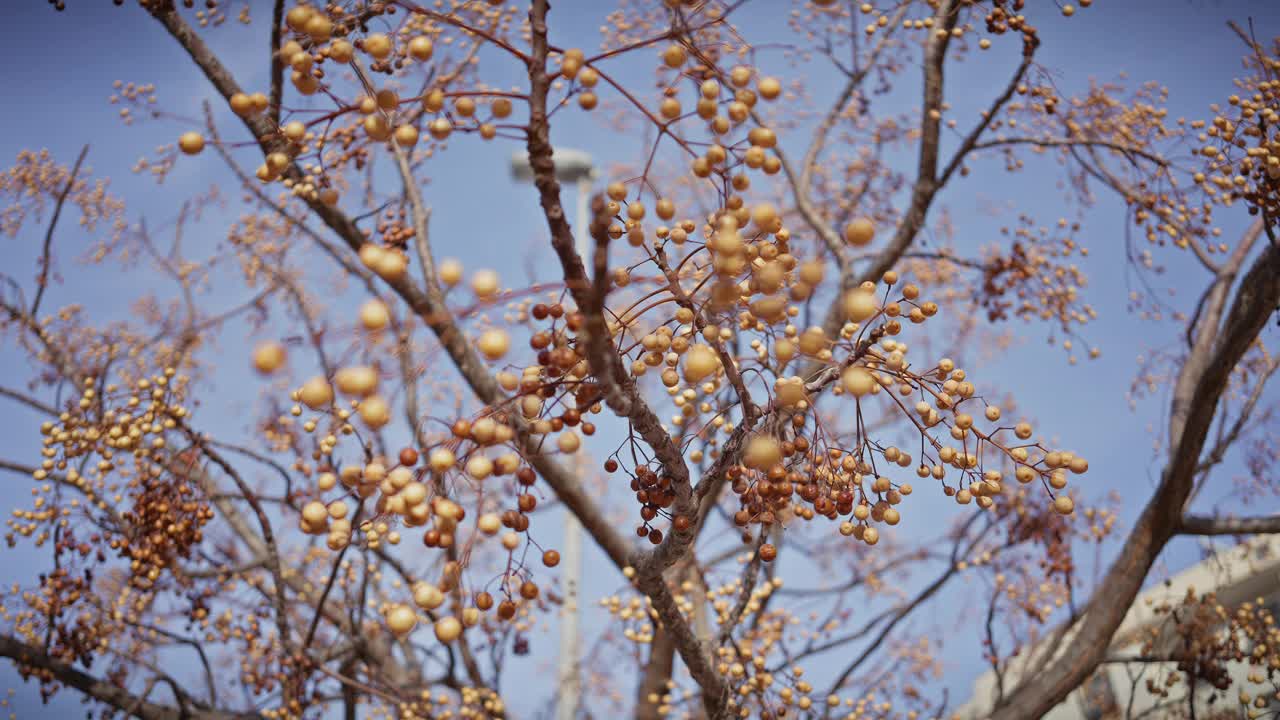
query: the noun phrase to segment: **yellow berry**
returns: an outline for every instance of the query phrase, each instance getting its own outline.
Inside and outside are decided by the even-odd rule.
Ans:
[[[867,245],[873,240],[875,233],[875,227],[873,223],[870,219],[863,217],[859,217],[854,219],[845,226],[844,231],[844,236],[847,243],[856,247],[861,247]]]
[[[203,149],[205,145],[205,141],[204,136],[197,132],[191,131],[181,135],[178,142],[179,147],[184,154],[191,155],[195,155],[200,153]]]

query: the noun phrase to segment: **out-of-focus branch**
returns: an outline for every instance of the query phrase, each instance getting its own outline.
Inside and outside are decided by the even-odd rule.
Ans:
[[[37,321],[27,310],[0,300],[0,307],[10,318],[32,334],[44,349],[49,361],[58,371],[66,381],[73,383],[81,383],[81,373],[71,362],[67,355],[66,351],[55,342],[46,328]]]
[[[1118,152],[1130,158],[1142,158],[1162,168],[1170,165],[1166,159],[1141,148],[1099,139],[1051,137],[1047,136],[1042,138],[1026,137],[999,137],[991,140],[974,143],[971,149],[976,150],[1023,145],[1029,145],[1040,148],[1086,147],[1099,148]]]
[[[261,716],[256,713],[241,713],[201,707],[178,708],[151,702],[120,687],[86,673],[71,665],[51,657],[44,651],[9,635],[0,635],[0,656],[12,659],[20,666],[48,672],[61,684],[74,688],[89,697],[122,712],[126,712],[144,720],[258,720]]]
[[[52,264],[51,248],[54,232],[67,197],[74,186],[75,180],[89,149],[87,143],[80,152],[67,179],[66,183],[57,198],[48,228],[45,235],[40,260],[40,272],[38,277],[36,290],[30,311],[31,317],[38,317],[38,311],[48,284],[49,271]]]
[[[837,648],[867,636],[872,629],[887,621],[864,650],[846,666],[831,687],[830,692],[838,692],[853,672],[870,658],[898,625],[942,589],[959,571],[958,560],[972,551],[985,537],[981,531],[971,538],[968,533],[980,516],[976,515],[967,521],[953,543],[947,566],[935,579],[917,593],[910,601],[888,610],[869,621],[864,628],[813,646],[789,658],[790,663]]]
[[[964,160],[977,146],[978,140],[995,119],[1000,111],[1013,96],[1032,64],[1032,57],[1025,56],[1003,91],[984,112],[981,120],[970,130],[954,153],[938,179],[938,187],[945,186],[955,172],[962,164]]]
[[[1280,516],[1241,518],[1188,515],[1183,518],[1177,532],[1182,534],[1203,535],[1243,535],[1280,533]]]
[[[1259,373],[1254,385],[1237,413],[1236,418],[1229,429],[1219,437],[1212,449],[1207,453],[1197,469],[1199,473],[1204,472],[1221,462],[1227,452],[1239,438],[1250,419],[1270,379],[1280,368],[1280,357],[1273,357],[1263,371]]]
[[[6,397],[28,407],[55,418],[59,414],[56,409],[24,393],[0,386],[0,397]]]
[[[1066,145],[1074,158],[1086,173],[1121,195],[1126,202],[1139,208],[1143,203],[1143,191],[1127,183],[1110,171],[1098,156],[1096,147],[1091,145]],[[1218,274],[1220,269],[1217,263],[1211,258],[1203,245],[1198,243],[1187,227],[1174,224],[1182,238],[1186,239],[1188,247],[1204,267],[1214,274]],[[1093,162],[1086,161],[1078,150],[1083,150]]]
[[[961,4],[959,0],[946,0],[938,6],[934,19],[936,29],[925,43],[924,82],[921,110],[921,127],[916,176],[908,205],[890,241],[864,270],[856,273],[849,266],[841,275],[841,291],[852,288],[867,280],[878,281],[886,271],[892,268],[911,245],[924,225],[929,209],[941,185],[938,175],[944,82],[944,66],[952,31],[958,22]],[[829,307],[822,325],[828,336],[835,336],[844,323],[842,300],[838,296]],[[802,370],[801,377],[808,378],[823,368],[817,361],[811,361]]]
[[[248,503],[259,523],[267,566],[274,576],[276,621],[281,641],[287,648],[291,648],[293,641],[290,631],[290,623],[284,591],[283,570],[279,555],[279,547],[275,538],[271,522],[253,490],[248,486],[235,468],[213,448],[205,438],[184,425],[180,425],[181,430],[203,455],[220,468],[235,484],[244,500]]]
[[[799,174],[782,148],[775,148],[775,154],[778,158],[791,189],[797,212],[822,240],[837,263],[842,272],[846,270],[847,260],[840,231],[825,220],[813,203],[811,196],[813,174],[831,131],[844,112],[855,92],[861,85],[888,44],[896,28],[900,27],[909,5],[904,3],[893,18],[889,20],[885,31],[880,33],[878,41],[870,53],[867,62],[850,74],[840,94],[814,132],[811,142],[804,155]]]

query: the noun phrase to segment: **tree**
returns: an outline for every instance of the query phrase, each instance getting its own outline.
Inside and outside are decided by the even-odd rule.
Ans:
[[[49,693],[68,687],[110,711],[144,717],[503,717],[514,704],[502,672],[562,603],[552,531],[561,512],[577,517],[622,589],[602,601],[613,619],[589,643],[601,712],[651,717],[927,717],[947,712],[929,686],[940,666],[928,635],[909,626],[977,556],[992,579],[981,657],[998,673],[1045,636],[1062,642],[1000,691],[994,718],[1039,717],[1087,680],[1161,553],[1175,535],[1275,533],[1280,518],[1189,514],[1190,502],[1226,457],[1250,440],[1263,467],[1274,435],[1265,384],[1279,366],[1263,332],[1280,302],[1280,47],[1239,26],[1243,73],[1208,121],[1171,121],[1157,89],[1095,85],[1084,96],[1063,96],[1037,60],[1041,23],[1070,21],[1075,5],[1025,7],[1021,0],[795,4],[791,26],[808,39],[794,63],[831,63],[844,83],[830,107],[806,125],[789,112],[811,88],[766,74],[754,58],[772,39],[746,37],[734,23],[743,2],[625,2],[610,16],[600,51],[553,45],[548,1],[273,3],[262,93],[241,83],[204,37],[230,18],[223,4],[141,0],[139,14],[209,80],[202,119],[178,118],[156,108],[152,86],[119,85],[122,117],[185,125],[145,168],[161,179],[185,163],[221,163],[235,176],[237,198],[198,195],[161,227],[128,218],[124,203],[82,169],[88,148],[68,167],[45,153],[25,152],[4,178],[3,230],[41,247],[34,279],[6,275],[4,333],[35,369],[25,383],[0,385],[5,400],[42,414],[40,458],[0,461],[37,482],[33,505],[15,508],[7,540],[45,550],[50,566],[8,595],[0,652]],[[1143,254],[1185,255],[1202,271],[1178,346],[1159,359],[1171,383],[1158,483],[1131,527],[1117,528],[1108,510],[1073,489],[1090,462],[1032,427],[994,381],[961,366],[980,334],[1015,319],[1046,322],[1072,352],[1090,318],[1076,225],[1020,219],[999,248],[925,243],[930,228],[946,234],[935,201],[987,156],[1003,157],[1009,171],[1050,158],[1084,210],[1104,191],[1124,199],[1136,272],[1155,276]],[[440,257],[430,233],[433,158],[501,142],[528,158],[557,274],[521,287]],[[74,211],[102,240],[91,260],[143,258],[178,288],[173,299],[142,298],[131,321],[97,326],[75,305],[49,310],[60,216]],[[554,160],[552,127],[568,114],[604,110],[648,161],[613,173],[582,228],[568,222]],[[208,432],[202,384],[232,364],[215,349],[249,318],[260,330],[250,358],[262,415],[247,439]],[[1204,679],[1231,698],[1213,669],[1246,653],[1221,630],[1267,639],[1271,618],[1219,613],[1211,598],[1186,597],[1185,610],[1224,622],[1178,622],[1195,654],[1174,657],[1189,688]],[[952,117],[945,78],[970,56],[1013,46],[1012,61],[977,118]],[[948,498],[956,524],[937,539],[909,526],[920,495]],[[1075,554],[1116,532],[1118,548],[1098,583],[1081,579]],[[778,572],[789,556],[845,578],[819,587],[791,587]],[[910,117],[876,114],[876,93],[919,82],[919,101]],[[1275,643],[1246,657],[1260,668],[1253,694],[1274,694]],[[656,91],[625,81],[615,69],[627,61],[656,71]],[[225,251],[191,253],[192,230],[226,236]],[[910,567],[928,576],[896,595],[883,577]],[[235,288],[231,309],[210,309],[211,286]],[[889,600],[880,615],[854,618],[849,603]],[[221,201],[238,207],[230,228],[208,219]],[[1224,218],[1248,214],[1243,236],[1223,238]],[[350,289],[316,281],[336,270]]]

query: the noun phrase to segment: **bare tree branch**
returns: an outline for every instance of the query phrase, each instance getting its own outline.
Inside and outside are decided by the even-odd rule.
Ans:
[[[50,673],[58,682],[76,689],[95,700],[145,720],[256,720],[262,716],[255,713],[242,713],[199,707],[182,709],[150,702],[122,688],[90,675],[70,665],[52,657],[42,650],[8,635],[0,635],[0,656],[10,658],[21,667],[36,669]]]
[[[64,186],[57,198],[49,225],[44,238],[42,251],[40,259],[40,270],[35,294],[30,311],[31,317],[38,317],[39,308],[48,284],[49,271],[52,264],[51,247],[55,229],[67,197],[74,186],[75,180],[89,149],[89,145],[85,144],[80,152],[75,162]]]
[[[1060,648],[1055,661],[1011,691],[1004,706],[992,713],[993,720],[1040,717],[1064,699],[1105,658],[1109,642],[1133,601],[1157,556],[1182,525],[1182,508],[1191,491],[1197,466],[1220,398],[1237,363],[1253,343],[1280,302],[1280,247],[1269,243],[1242,280],[1219,333],[1203,332],[1212,344],[1202,361],[1193,354],[1182,370],[1194,376],[1189,382],[1179,382],[1175,390],[1174,406],[1184,410],[1175,421],[1176,438],[1156,492],[1142,512],[1101,583],[1106,592],[1095,594],[1084,610],[1078,630]]]
[[[869,72],[876,66],[876,60],[888,45],[895,29],[899,27],[910,5],[904,4],[889,22],[865,64],[850,75],[843,89],[815,131],[798,173],[782,148],[774,148],[789,183],[797,210],[805,221],[820,237],[837,263],[842,272],[846,272],[847,260],[840,230],[823,219],[820,212],[813,204],[811,196],[813,173],[831,130],[844,113],[855,91],[859,88]]]
[[[1242,518],[1189,515],[1183,518],[1177,532],[1182,534],[1203,535],[1244,535],[1280,533],[1280,516]]]
[[[503,392],[451,317],[438,286],[420,289],[407,277],[389,284],[405,303],[427,323],[475,394],[483,403],[496,404],[503,396]],[[520,441],[530,461],[567,507],[582,519],[584,527],[620,569],[630,563],[631,544],[616,530],[596,504],[583,490],[577,478],[553,459],[542,455],[526,434],[520,436]],[[187,25],[173,8],[155,6],[147,8],[188,53],[223,97],[228,98],[241,89],[232,76],[197,34]],[[358,251],[367,239],[351,219],[339,210],[317,201],[307,201],[312,211],[354,251]],[[243,120],[265,152],[274,151],[281,142],[273,139],[273,131],[262,117],[248,116]],[[290,166],[287,177],[300,178],[303,173],[295,166]]]

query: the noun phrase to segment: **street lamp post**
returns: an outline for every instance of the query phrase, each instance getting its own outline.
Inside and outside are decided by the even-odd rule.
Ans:
[[[572,720],[576,716],[580,690],[580,678],[578,670],[578,601],[582,568],[582,528],[576,515],[566,509],[565,514],[563,543],[561,552],[565,584],[564,615],[561,621],[558,672],[559,689],[557,697],[556,720]],[[577,253],[586,259],[588,251],[588,223],[589,197],[593,180],[596,174],[590,155],[582,151],[560,148],[553,152],[556,177],[561,183],[576,183],[576,222],[573,228]],[[518,152],[511,157],[511,171],[514,179],[525,182],[533,181],[533,172],[526,153]],[[575,472],[582,478],[582,453],[574,455]]]

